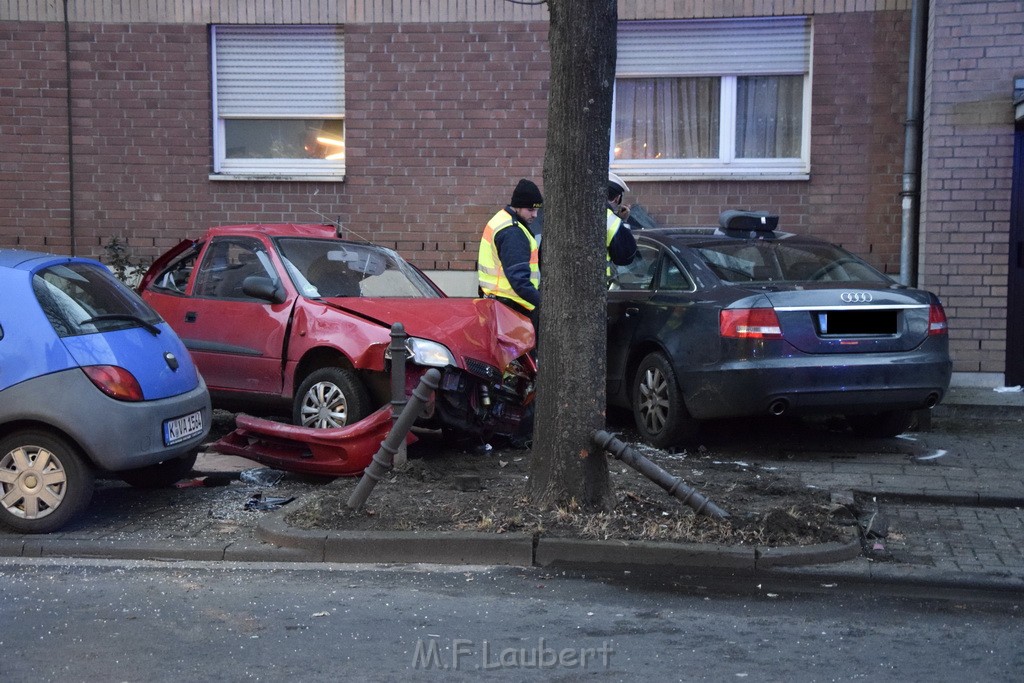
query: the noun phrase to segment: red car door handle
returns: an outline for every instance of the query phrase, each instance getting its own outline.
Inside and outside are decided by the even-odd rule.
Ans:
[[[184,318],[186,322],[191,323],[196,321],[197,317],[196,312],[190,311],[186,313]]]

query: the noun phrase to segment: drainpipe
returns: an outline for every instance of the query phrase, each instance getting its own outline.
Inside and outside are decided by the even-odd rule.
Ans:
[[[907,100],[907,113],[905,127],[904,167],[901,194],[902,202],[900,273],[899,281],[904,285],[917,286],[917,264],[920,221],[920,171],[922,155],[921,135],[924,83],[924,49],[926,41],[927,19],[927,0],[913,0],[911,14]]]
[[[66,102],[67,134],[67,153],[69,200],[69,227],[70,249],[71,255],[75,257],[77,250],[75,224],[75,190],[73,166],[72,102],[71,84],[72,79],[70,62],[71,58],[70,37],[70,29],[68,15],[68,0],[63,0],[63,10],[66,66]]]

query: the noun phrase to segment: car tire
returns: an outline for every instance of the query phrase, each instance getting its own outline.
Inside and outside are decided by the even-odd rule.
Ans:
[[[656,352],[648,355],[642,360],[635,375],[631,394],[635,424],[642,439],[650,444],[660,448],[672,447],[695,437],[698,430],[698,422],[691,417],[687,409],[674,371],[664,355]]]
[[[862,437],[877,438],[889,438],[894,437],[904,432],[910,427],[913,417],[912,411],[904,410],[886,411],[875,414],[852,414],[846,416],[846,420],[855,434]]]
[[[0,440],[0,524],[20,533],[49,533],[62,527],[87,506],[92,496],[94,485],[94,474],[90,465],[75,446],[62,437],[43,430],[29,429],[12,433]]]
[[[117,476],[133,487],[143,489],[155,489],[169,487],[190,474],[197,459],[198,451],[153,465],[118,472]]]
[[[371,406],[368,392],[355,374],[350,370],[332,367],[315,370],[301,383],[293,401],[293,424],[314,428],[337,428],[353,424],[369,415]]]

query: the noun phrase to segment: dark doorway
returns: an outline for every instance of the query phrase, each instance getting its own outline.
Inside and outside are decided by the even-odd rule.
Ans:
[[[1024,385],[1024,118],[1016,121],[1015,134],[1010,216],[1008,292],[1007,307],[1007,337],[1006,386]]]

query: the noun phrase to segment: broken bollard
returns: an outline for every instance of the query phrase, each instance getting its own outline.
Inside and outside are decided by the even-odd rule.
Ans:
[[[694,509],[697,514],[704,514],[718,520],[728,519],[729,514],[691,487],[685,484],[681,478],[675,477],[648,459],[638,453],[628,445],[604,430],[597,430],[592,435],[592,442],[601,449],[607,451],[620,460],[647,477],[687,505]]]
[[[359,509],[365,502],[377,482],[392,468],[394,455],[405,441],[405,437],[438,386],[440,379],[440,371],[432,367],[424,375],[414,390],[411,399],[407,402],[397,420],[364,472],[360,481],[347,502],[347,508],[354,510]]]
[[[408,353],[407,345],[408,341],[408,336],[401,322],[396,322],[391,327],[389,348],[391,363],[390,379],[392,418],[392,425],[397,421],[407,402],[406,393],[406,364]],[[393,457],[393,465],[401,471],[406,463],[406,444],[404,440]]]

